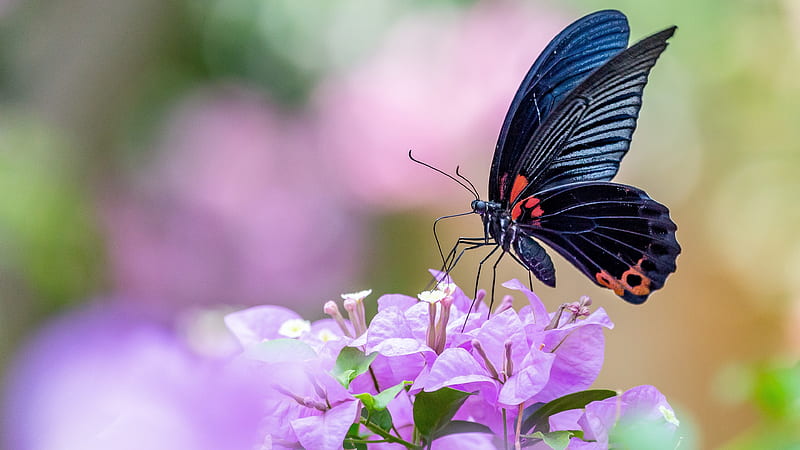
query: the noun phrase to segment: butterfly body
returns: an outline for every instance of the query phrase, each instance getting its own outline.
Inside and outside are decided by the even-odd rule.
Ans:
[[[537,240],[545,243],[568,260],[597,285],[611,290],[628,302],[639,304],[663,285],[668,275],[675,271],[680,248],[675,237],[676,226],[670,218],[668,209],[637,188],[611,182],[628,150],[641,105],[642,93],[650,71],[676,28],[671,27],[628,47],[628,26],[626,17],[618,11],[607,10],[588,15],[569,26],[552,41],[532,66],[515,96],[501,130],[490,171],[488,201],[477,199],[471,203],[472,211],[482,217],[484,235],[482,244],[479,239],[459,241],[476,247],[493,244],[505,254],[509,253],[547,286],[555,286],[555,270],[549,255]]]

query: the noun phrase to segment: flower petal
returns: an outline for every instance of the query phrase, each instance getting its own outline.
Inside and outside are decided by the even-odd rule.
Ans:
[[[595,381],[602,367],[604,358],[604,345],[605,341],[602,327],[598,325],[591,325],[573,329],[571,333],[566,334],[558,333],[548,333],[545,338],[545,351],[555,349],[554,353],[556,357],[550,372],[550,379],[547,385],[536,397],[536,401],[546,402],[570,393],[586,389]]]
[[[302,320],[301,316],[289,309],[280,306],[264,305],[254,307],[228,314],[224,319],[227,326],[244,348],[262,341],[287,337],[279,334],[280,327],[289,320]]]
[[[408,296],[400,294],[384,294],[377,300],[378,306],[378,313],[390,307],[396,307],[403,311],[418,303],[418,299]]]
[[[530,290],[530,289],[517,279],[513,279],[502,284],[504,287],[522,292],[528,299],[530,304],[530,309],[533,316],[532,321],[542,329],[549,323],[550,317],[546,307],[537,295]],[[526,317],[522,314],[523,310],[520,310],[520,317]]]
[[[358,411],[358,402],[352,401],[335,406],[321,415],[292,420],[291,425],[300,442],[304,448],[326,450],[334,450],[341,449],[344,438],[349,428],[357,419],[356,415]]]
[[[486,383],[492,386],[497,382],[489,377],[485,369],[465,350],[461,348],[451,348],[446,350],[435,360],[428,373],[418,378],[411,389],[422,389],[428,393],[442,388],[475,383]]]
[[[498,402],[510,407],[523,403],[529,400],[540,391],[548,382],[551,376],[551,368],[556,358],[555,354],[543,352],[537,349],[532,349],[526,357],[518,371],[511,376],[502,387],[498,398]]]

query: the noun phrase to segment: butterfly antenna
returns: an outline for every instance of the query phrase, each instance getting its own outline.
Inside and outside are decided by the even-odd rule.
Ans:
[[[459,172],[460,168],[458,165],[455,172],[458,177],[462,179],[472,188],[472,192],[475,196],[478,201],[480,198],[479,194],[473,183]]]
[[[446,176],[452,180],[456,182],[466,189],[472,195],[476,196],[476,200],[479,199],[476,193],[472,190],[463,182],[459,180],[453,176],[427,163],[421,161],[413,157],[412,150],[409,150],[408,155],[410,159],[414,162],[424,166],[433,170],[441,174]]]

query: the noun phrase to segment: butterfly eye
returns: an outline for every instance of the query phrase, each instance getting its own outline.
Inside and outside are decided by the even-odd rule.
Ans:
[[[487,212],[488,207],[486,202],[481,200],[473,200],[471,204],[471,208],[472,208],[474,212],[481,214]]]

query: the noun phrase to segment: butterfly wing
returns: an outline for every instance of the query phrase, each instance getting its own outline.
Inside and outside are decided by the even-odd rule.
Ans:
[[[557,104],[595,70],[628,46],[629,29],[626,17],[618,11],[606,10],[588,15],[574,22],[553,39],[529,70],[513,99],[501,130],[493,159],[490,175],[489,199],[493,201],[507,200],[508,190],[504,191],[506,198],[502,198],[501,187],[506,184],[502,177],[510,172],[523,153],[542,120],[547,118]]]
[[[662,287],[668,275],[676,270],[676,259],[681,250],[675,236],[676,226],[670,218],[668,209],[637,188],[620,184],[603,182],[582,182],[555,187],[520,200],[512,210],[512,217],[523,233],[540,239],[558,252],[598,285],[612,290],[628,302],[639,304],[644,302],[650,293]]]
[[[650,71],[667,45],[667,41],[675,32],[674,26],[646,38],[618,54],[584,80],[558,104],[533,135],[511,171],[500,179],[505,179],[505,185],[501,184],[501,192],[509,191],[510,203],[551,187],[574,182],[611,180],[617,172],[622,158],[627,153],[642,102],[642,95]]]

